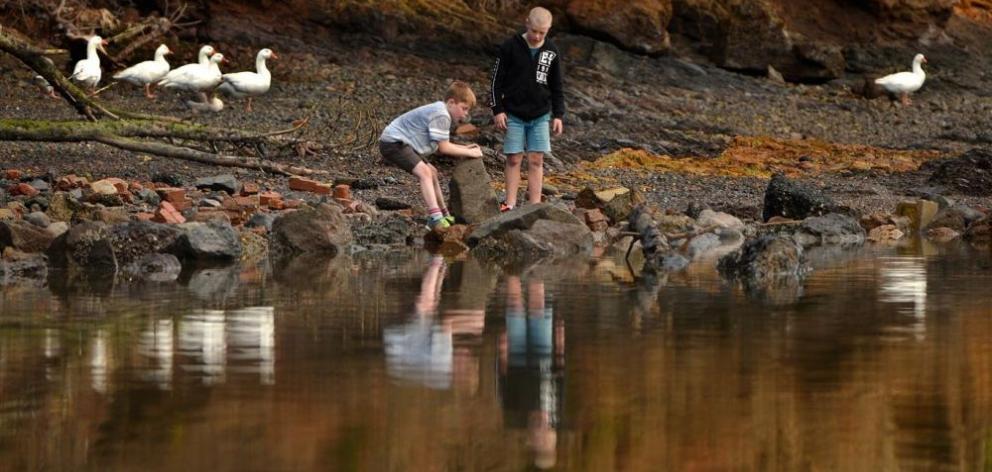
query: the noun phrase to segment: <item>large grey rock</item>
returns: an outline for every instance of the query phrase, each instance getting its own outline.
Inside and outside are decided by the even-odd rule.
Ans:
[[[395,213],[381,213],[365,221],[353,224],[352,229],[356,244],[366,246],[375,244],[396,245],[408,245],[415,237],[414,233],[420,227],[412,218]]]
[[[824,216],[808,218],[802,222],[798,229],[794,234],[794,239],[805,247],[820,244],[824,245],[837,244],[861,244],[865,241],[866,233],[858,221],[850,216],[832,213]]]
[[[233,174],[225,174],[207,177],[203,177],[196,180],[195,188],[203,190],[223,191],[233,195],[241,191],[242,185]]]
[[[987,196],[992,195],[992,148],[974,148],[955,158],[949,159],[943,159],[935,163],[936,168],[930,178],[929,183],[951,188],[962,194],[972,196]]]
[[[816,188],[790,180],[777,173],[770,181],[765,193],[762,219],[766,221],[775,216],[779,216],[792,219],[804,219],[811,216],[818,216],[828,213],[830,209],[835,206],[833,201]]]
[[[326,204],[321,204],[316,207],[305,208],[298,211],[284,214],[273,223],[271,240],[271,253],[279,257],[303,253],[325,253],[336,254],[353,241],[353,234],[347,220],[339,207]]]
[[[739,231],[744,229],[745,225],[740,219],[727,213],[714,211],[710,209],[705,209],[701,211],[696,219],[696,224],[701,227],[714,226],[712,227],[734,229]]]
[[[549,258],[558,258],[591,253],[594,244],[592,232],[585,226],[543,219],[536,222],[527,230],[515,229],[481,241],[473,250],[473,254],[488,259],[498,259],[502,262],[513,263]]]
[[[481,240],[492,237],[498,237],[512,230],[529,230],[538,220],[550,220],[580,226],[588,232],[588,228],[575,216],[570,212],[559,207],[546,203],[527,205],[499,215],[483,222],[477,226],[467,239],[467,243],[471,246],[478,244]]]
[[[49,247],[54,239],[54,236],[49,233],[43,228],[23,220],[5,220],[0,222],[0,250],[7,247],[12,247],[22,252],[31,253],[45,252]]]
[[[118,264],[110,239],[110,226],[102,222],[86,221],[70,227],[69,231],[58,239],[63,240],[58,244],[53,244],[49,254],[51,260],[57,265],[61,265],[60,260],[71,266],[85,270],[112,274],[117,272]]]
[[[626,220],[637,204],[642,203],[643,198],[634,191],[625,187],[619,187],[597,190],[587,187],[578,193],[575,202],[576,207],[590,209],[600,209],[610,220],[614,224]]]
[[[486,170],[482,159],[465,159],[458,163],[454,170],[449,184],[450,194],[450,209],[459,221],[469,224],[479,223],[499,214],[499,204],[495,193],[491,185],[491,178]]]
[[[940,209],[928,225],[926,229],[945,227],[956,231],[960,233],[964,232],[971,223],[984,217],[984,213],[964,205],[959,204],[945,208]]]
[[[70,193],[66,192],[55,192],[51,196],[48,208],[46,212],[52,220],[68,222],[72,220],[74,214],[81,205],[77,200],[72,197]]]
[[[212,219],[207,222],[193,222],[177,225],[180,234],[170,252],[183,259],[223,261],[231,261],[238,260],[242,253],[241,237],[228,221],[221,219]]]
[[[110,227],[108,237],[118,264],[122,266],[129,264],[147,255],[152,254],[171,252],[171,248],[175,245],[181,234],[180,230],[174,225],[143,221],[130,221],[126,223],[116,224]]]

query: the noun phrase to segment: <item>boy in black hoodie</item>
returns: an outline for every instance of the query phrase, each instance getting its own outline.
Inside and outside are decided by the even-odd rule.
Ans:
[[[552,25],[552,15],[546,8],[537,7],[531,10],[526,21],[526,31],[509,39],[500,46],[499,53],[493,72],[490,102],[497,128],[506,131],[503,150],[507,158],[505,169],[506,187],[506,200],[500,211],[507,211],[516,207],[517,193],[520,182],[520,169],[524,153],[528,155],[528,181],[527,192],[530,203],[540,203],[543,183],[543,154],[550,152],[550,132],[559,135],[564,131],[562,121],[565,111],[560,55],[556,46],[546,36]]]

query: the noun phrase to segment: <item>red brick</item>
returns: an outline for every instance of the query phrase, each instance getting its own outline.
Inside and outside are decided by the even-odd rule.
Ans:
[[[412,218],[414,216],[413,214],[413,210],[411,209],[404,209],[396,211],[397,214],[408,217]]]
[[[331,184],[317,183],[313,191],[314,193],[321,194],[331,194],[332,190]]]
[[[258,208],[259,204],[259,197],[255,196],[241,196],[232,198],[237,203],[240,208],[253,210]]]
[[[20,170],[14,169],[9,169],[5,171],[5,178],[8,180],[20,180],[22,176],[22,174]]]
[[[167,201],[163,201],[157,209],[153,218],[153,221],[170,224],[180,224],[186,221],[182,215],[172,204]]]
[[[259,198],[259,204],[263,206],[267,206],[271,200],[281,200],[282,198],[280,194],[276,192],[270,191],[265,191],[267,192],[262,192],[258,194]]]
[[[135,181],[131,181],[128,186],[128,190],[133,192],[140,191],[144,189],[144,187],[141,182]]]
[[[165,201],[172,203],[177,203],[183,201],[187,199],[186,190],[181,188],[167,187],[159,188],[156,190],[160,197]]]
[[[270,199],[267,203],[268,208],[275,210],[281,210],[286,208],[286,204],[280,199]]]
[[[340,184],[334,186],[333,191],[333,197],[336,199],[341,199],[350,200],[351,198],[350,186],[346,184]]]
[[[171,202],[165,201],[171,204],[175,210],[181,211],[192,207],[193,203],[192,200],[187,199],[180,201],[175,202]]]
[[[250,195],[258,194],[260,192],[260,188],[258,184],[254,182],[245,182],[242,187],[241,194],[245,196]]]
[[[312,192],[315,187],[318,183],[315,181],[310,179],[299,177],[291,177],[289,180],[289,188],[292,190],[301,191]]]
[[[347,208],[348,207],[354,203],[354,201],[350,199],[335,198],[334,200],[341,205]]]
[[[134,218],[140,221],[152,221],[155,217],[154,213],[144,212],[139,212],[134,215]]]
[[[18,183],[11,188],[11,194],[16,195],[22,195],[30,197],[38,194],[40,192],[38,190],[28,184],[24,183]]]

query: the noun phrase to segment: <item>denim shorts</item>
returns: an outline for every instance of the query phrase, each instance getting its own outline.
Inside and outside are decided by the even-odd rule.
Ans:
[[[549,126],[551,114],[549,113],[532,120],[526,121],[511,114],[507,114],[507,129],[503,147],[504,154],[511,155],[525,152],[542,153],[547,153],[551,152],[550,141],[550,131]]]

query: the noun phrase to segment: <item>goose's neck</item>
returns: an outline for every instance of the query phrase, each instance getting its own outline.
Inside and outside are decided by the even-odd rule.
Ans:
[[[98,61],[99,59],[97,52],[97,43],[92,41],[87,44],[87,59],[91,61]]]
[[[201,51],[200,50],[198,63],[204,65],[209,64],[209,57],[207,52],[205,51]]]
[[[156,51],[154,60],[157,62],[166,62],[165,59],[165,51]]]
[[[256,57],[256,70],[259,75],[268,75],[269,73],[266,64],[266,60],[263,56]]]
[[[925,73],[922,68],[921,63],[917,61],[916,60],[913,64],[913,73],[916,75],[925,75]]]

